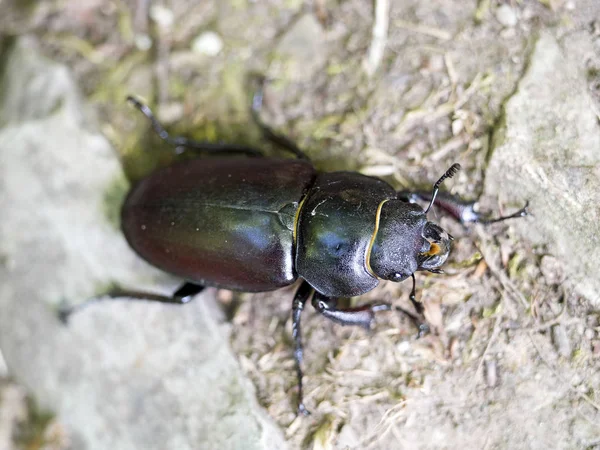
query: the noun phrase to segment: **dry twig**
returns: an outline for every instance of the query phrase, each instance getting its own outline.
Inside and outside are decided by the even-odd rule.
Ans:
[[[383,57],[387,39],[389,23],[389,9],[390,7],[389,0],[376,0],[375,5],[375,18],[372,33],[372,40],[366,57],[363,62],[363,66],[368,76],[371,77],[377,70]]]

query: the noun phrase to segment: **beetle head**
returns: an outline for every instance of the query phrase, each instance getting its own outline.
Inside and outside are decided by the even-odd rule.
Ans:
[[[391,199],[380,206],[379,217],[369,256],[369,268],[378,278],[398,282],[402,281],[419,269],[417,255],[421,252],[430,248],[425,243],[423,232],[427,220],[423,210],[420,206],[395,199]]]
[[[440,273],[439,267],[443,265],[447,258],[449,253],[453,237],[439,226],[432,222],[427,222],[423,229],[423,235],[424,240],[421,252],[417,255],[418,270],[423,270],[435,273]]]
[[[419,270],[423,270],[436,273],[442,271],[438,268],[446,261],[451,247],[452,236],[437,225],[432,222],[428,222],[425,213],[420,206],[394,199],[388,201],[383,204],[379,215],[378,228],[373,239],[369,260],[369,268],[378,278],[398,282],[403,281]]]

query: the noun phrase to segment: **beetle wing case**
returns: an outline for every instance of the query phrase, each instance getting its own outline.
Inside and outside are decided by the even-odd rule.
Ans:
[[[333,297],[350,297],[360,295],[371,290],[378,285],[379,281],[367,268],[366,261],[369,245],[374,232],[378,206],[383,201],[395,197],[395,190],[382,180],[350,172],[335,172],[319,174],[303,205],[299,215],[296,262],[296,269],[299,275],[321,294]]]
[[[154,266],[195,283],[245,291],[267,291],[291,284],[296,278],[293,262],[293,237],[294,219],[300,201],[314,181],[315,171],[310,163],[296,160],[256,159],[199,159],[181,162],[158,171],[143,180],[132,189],[122,209],[122,227],[127,240],[133,249]]]

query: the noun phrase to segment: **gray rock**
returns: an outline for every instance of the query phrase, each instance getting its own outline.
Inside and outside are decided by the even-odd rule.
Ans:
[[[533,217],[513,224],[523,236],[535,245],[542,245],[565,263],[568,278],[580,293],[590,299],[595,307],[600,307],[600,279],[597,274],[600,261],[600,130],[598,124],[598,111],[587,91],[583,75],[585,62],[595,54],[588,34],[575,33],[565,38],[560,44],[548,34],[543,34],[538,41],[527,72],[519,84],[517,92],[506,102],[505,121],[494,135],[494,151],[487,170],[486,192],[505,201],[522,202],[529,198]]]
[[[517,24],[518,20],[517,14],[515,8],[514,8],[508,4],[502,4],[497,8],[496,13],[496,17],[499,23],[506,27],[513,27]]]
[[[0,294],[0,347],[11,375],[28,388],[42,408],[53,410],[72,435],[74,449],[285,449],[284,438],[256,402],[252,385],[244,378],[228,344],[227,331],[210,292],[183,308],[149,303],[116,301],[97,304],[73,316],[68,328],[60,325],[54,310],[59,301],[80,302],[109,282],[158,291],[157,280],[164,287],[165,278],[136,258],[107,214],[107,192],[125,191],[126,182],[114,152],[104,137],[86,123],[84,106],[68,70],[41,57],[31,41],[21,40],[9,54],[1,85],[0,128]]]
[[[558,354],[564,358],[570,358],[573,351],[572,346],[566,331],[565,327],[561,325],[556,325],[551,328],[552,341],[558,352]]]
[[[285,64],[287,73],[289,78],[295,80],[310,80],[315,72],[317,70],[325,64],[327,57],[327,45],[325,35],[323,29],[313,14],[305,14],[298,19],[282,37],[276,49],[276,55],[280,57]]]

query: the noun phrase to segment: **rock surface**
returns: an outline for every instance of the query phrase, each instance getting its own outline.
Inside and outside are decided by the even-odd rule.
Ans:
[[[282,37],[278,45],[275,50],[278,56],[283,60],[284,64],[287,68],[287,75],[292,79],[308,81],[312,78],[317,70],[325,63],[327,56],[327,45],[324,33],[320,24],[312,14],[307,14],[300,17]]]
[[[586,33],[573,33],[560,43],[549,34],[543,34],[537,42],[527,73],[519,84],[517,92],[507,101],[504,122],[495,133],[493,155],[487,171],[487,192],[500,198],[518,202],[530,199],[532,216],[526,226],[517,227],[523,236],[535,244],[546,247],[548,251],[561,259],[567,267],[568,277],[580,294],[586,296],[596,308],[600,307],[600,280],[597,275],[600,258],[600,236],[597,225],[600,220],[600,128],[598,124],[598,111],[585,87],[584,65],[590,55],[594,54],[591,41]]]
[[[108,302],[94,306],[74,316],[67,328],[61,325],[54,311],[59,301],[80,302],[110,282],[145,287],[159,275],[140,261],[128,248],[118,229],[107,219],[107,211],[118,207],[119,202],[107,202],[107,192],[125,192],[126,185],[119,162],[109,144],[87,121],[83,103],[67,69],[39,56],[33,43],[22,38],[11,51],[2,77],[0,115],[0,209],[3,213],[0,225],[0,346],[11,375],[25,385],[42,407],[54,411],[69,431],[73,449],[213,449],[220,448],[247,449],[286,448],[281,433],[256,403],[252,385],[245,379],[229,347],[228,334],[210,293],[183,308],[137,302]]]
[[[600,24],[599,0],[509,2],[513,17],[498,15],[502,2],[420,1],[389,2],[389,27],[382,61],[371,80],[362,68],[372,42],[377,6],[388,2],[316,2],[213,0],[198,2],[170,0],[172,27],[151,26],[156,17],[148,2],[125,2],[125,9],[100,0],[69,2],[37,2],[34,8],[5,8],[22,2],[0,1],[0,55],[3,51],[3,34],[36,36],[44,54],[69,66],[105,134],[116,143],[131,180],[172,159],[170,150],[147,152],[143,148],[155,148],[145,121],[122,103],[127,94],[155,100],[156,111],[172,132],[200,139],[255,145],[273,155],[280,153],[262,140],[248,113],[249,75],[259,72],[268,77],[262,119],[306,150],[320,170],[357,170],[381,176],[400,189],[428,188],[455,161],[464,168],[443,187],[468,199],[479,198],[486,178],[489,191],[482,198],[482,210],[509,212],[523,203],[525,191],[508,196],[508,169],[488,160],[501,157],[502,128],[507,136],[530,125],[512,120],[507,128],[506,99],[516,100],[525,89],[522,79],[544,86],[561,75],[571,86],[551,84],[554,101],[589,106],[572,100],[588,94],[600,106]],[[290,448],[516,448],[596,448],[600,421],[600,312],[571,288],[573,269],[563,267],[570,261],[543,243],[554,239],[543,231],[551,217],[536,203],[531,217],[488,227],[463,227],[436,213],[435,218],[456,237],[444,276],[418,274],[417,292],[437,333],[413,341],[416,331],[404,315],[379,313],[372,333],[331,324],[308,307],[303,317],[305,389],[310,418],[296,418],[291,403],[296,382],[292,358],[290,307],[294,289],[242,295],[221,291],[218,299],[232,303],[230,342],[267,412],[283,431]],[[43,289],[76,289],[67,300],[83,299],[112,280],[127,282],[129,257],[138,263],[128,285],[153,289],[158,280],[129,253],[122,240],[88,242],[61,276],[45,283]],[[87,347],[82,329],[108,314],[111,320],[99,334],[112,361],[130,360],[141,340],[152,353],[167,344],[128,330],[111,311],[118,307],[128,327],[159,328],[165,319],[183,331],[177,310],[117,301],[83,313],[65,338]],[[385,283],[356,302],[385,301],[409,309],[410,283]],[[535,48],[541,33],[553,35],[565,63],[529,75],[533,67],[543,67]],[[20,265],[56,257],[65,239],[53,239],[42,245],[21,245]],[[214,57],[192,52],[193,39],[211,29],[224,41],[221,51]],[[119,383],[140,385],[139,392],[151,392],[149,377],[100,374],[83,373],[103,381],[107,392]],[[181,359],[193,369],[192,353],[203,352],[202,339],[191,353],[178,352],[177,345],[154,371],[165,380],[174,375],[166,369]],[[188,434],[171,404],[144,404],[144,397],[135,404],[164,409],[159,429]],[[21,72],[17,97],[36,87],[38,105],[53,97],[40,88],[34,73]],[[117,435],[99,443],[130,445],[130,435],[116,422],[116,431],[105,424],[103,431]],[[124,395],[110,391],[102,408],[122,407]],[[59,394],[44,400],[44,406],[68,410]],[[24,343],[29,338],[11,323],[1,340],[14,331]],[[107,197],[118,197],[123,181],[114,181]],[[21,367],[19,376],[35,388],[36,380]],[[551,116],[560,135],[568,121]],[[3,118],[16,126],[17,108]],[[90,178],[94,167],[75,161]],[[61,163],[42,169],[66,172]],[[527,228],[540,235],[532,246]],[[103,260],[91,270],[82,261]],[[189,305],[182,314],[194,314],[199,305]],[[97,227],[105,216],[97,213],[91,222]],[[497,154],[489,151],[494,129]],[[136,359],[144,369],[150,364],[145,356]],[[535,99],[555,112],[550,100]],[[42,197],[33,205],[40,209],[48,200]],[[107,363],[104,372],[121,372]],[[44,281],[43,270],[36,269],[35,276]],[[180,389],[196,385],[185,379]],[[1,247],[11,246],[3,234]],[[193,403],[201,397],[189,390]],[[79,105],[73,115],[84,117]],[[62,203],[78,198],[70,193]],[[167,341],[175,345],[175,331]],[[103,182],[95,190],[106,192]]]

